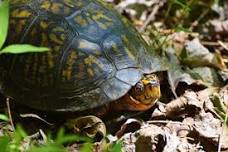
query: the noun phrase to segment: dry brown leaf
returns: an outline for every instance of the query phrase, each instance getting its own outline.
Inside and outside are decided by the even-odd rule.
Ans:
[[[123,136],[125,133],[134,132],[139,129],[140,129],[140,128],[142,124],[142,122],[136,119],[131,119],[133,118],[129,119],[121,126],[120,130],[116,132],[116,136],[119,138]]]
[[[223,21],[219,20],[214,20],[210,21],[210,24],[213,26],[214,30],[215,33],[223,36],[227,36],[228,34],[228,20]]]
[[[208,49],[203,46],[198,38],[196,38],[191,41],[187,42],[186,41],[185,48],[182,52],[180,57],[181,57],[182,62],[191,67],[208,66],[209,66],[222,70],[226,68],[225,64],[222,59],[221,55],[217,53],[210,53]]]
[[[200,83],[205,85],[206,86],[210,87],[211,86],[220,86],[221,84],[221,83],[218,76],[217,72],[214,68],[206,67],[195,67],[197,68],[188,69],[187,71],[192,77],[193,78],[200,82]]]
[[[168,80],[171,87],[171,89],[176,98],[177,98],[176,91],[176,89],[178,85],[180,82],[184,82],[190,85],[197,82],[187,73],[183,71],[180,65],[179,61],[175,55],[175,50],[172,48],[170,47],[166,49],[166,53],[170,64],[169,65],[168,76]]]
[[[209,88],[198,92],[188,91],[185,92],[185,94],[178,98],[172,101],[165,106],[166,112],[166,116],[171,118],[181,116],[179,115],[180,113],[187,114],[192,114],[197,113],[201,110],[203,109],[204,105],[205,102],[208,101],[209,95],[217,91],[217,89],[215,88]],[[191,106],[191,111],[187,111],[186,108],[190,108]]]

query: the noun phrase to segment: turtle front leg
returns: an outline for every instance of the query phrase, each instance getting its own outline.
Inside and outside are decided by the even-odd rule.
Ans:
[[[102,120],[99,118],[95,116],[91,115],[87,116],[85,116],[79,117],[75,119],[69,119],[65,124],[67,127],[68,128],[74,131],[74,133],[89,137],[97,141],[100,141],[104,136],[105,138],[106,132],[106,127]]]

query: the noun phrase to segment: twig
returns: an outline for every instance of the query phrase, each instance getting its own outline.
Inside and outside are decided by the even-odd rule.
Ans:
[[[44,143],[48,142],[47,141],[47,137],[42,129],[39,129],[39,132],[43,139]]]
[[[46,120],[42,118],[38,115],[36,114],[31,114],[33,113],[29,114],[20,114],[20,117],[25,118],[30,118],[28,117],[33,118],[34,118],[38,119],[47,124],[51,126],[55,124],[49,122]]]
[[[206,46],[218,46],[221,45],[217,42],[203,41],[201,43]]]
[[[191,128],[192,127],[194,127],[190,124],[189,124],[181,122],[174,121],[166,120],[150,120],[152,121],[148,121],[146,122],[150,124],[159,123],[168,124],[169,123],[183,125],[185,125]]]
[[[193,31],[194,27],[198,25],[201,20],[207,15],[210,10],[209,8],[207,9],[194,21],[191,25],[189,29],[191,31]]]
[[[10,98],[8,97],[6,98],[7,110],[8,114],[11,126],[14,132],[15,129],[12,117],[10,107]]]
[[[33,139],[37,139],[41,136],[40,133],[41,132],[37,132],[33,134],[28,136],[28,138]]]
[[[139,30],[140,33],[144,31],[148,24],[155,19],[155,15],[156,15],[160,7],[159,3],[157,6],[156,4],[153,10],[150,14],[148,18],[144,23],[140,29]]]
[[[228,44],[225,43],[221,41],[218,41],[219,44],[227,51],[228,51]]]

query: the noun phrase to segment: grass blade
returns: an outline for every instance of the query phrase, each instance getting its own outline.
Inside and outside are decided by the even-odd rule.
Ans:
[[[0,49],[1,49],[6,39],[8,30],[9,18],[9,4],[8,0],[4,0],[4,2],[3,0],[1,4],[0,2],[0,24],[1,22],[0,31]]]
[[[43,47],[39,47],[27,44],[12,44],[14,45],[10,45],[4,48],[0,51],[0,55],[3,54],[11,53],[12,54],[28,53],[37,52],[44,52],[49,50],[49,48]]]
[[[0,114],[0,120],[7,121],[9,121],[9,119],[6,115],[2,114]]]

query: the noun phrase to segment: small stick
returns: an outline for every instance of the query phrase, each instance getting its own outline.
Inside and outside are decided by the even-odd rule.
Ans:
[[[150,14],[148,18],[144,23],[140,29],[139,30],[140,33],[144,31],[148,24],[155,19],[155,16],[158,11],[160,7],[159,5],[156,5],[153,10]]]
[[[42,129],[39,129],[39,132],[43,139],[44,143],[47,143],[47,137]]]
[[[217,42],[204,41],[200,42],[204,45],[209,46],[219,46],[221,45]]]
[[[47,124],[50,126],[54,125],[54,124],[49,122],[43,118],[42,119],[39,115],[35,114],[20,114],[20,117],[25,118],[30,118],[28,117],[33,118],[34,118],[38,119]]]
[[[185,125],[191,128],[192,127],[194,127],[190,124],[181,122],[166,120],[149,120],[151,121],[147,121],[147,123],[152,124],[160,123],[167,124],[169,123],[181,125]]]
[[[10,98],[8,97],[6,98],[7,110],[8,114],[11,126],[12,126],[13,132],[15,129],[12,117],[10,107]]]
[[[219,44],[227,51],[228,51],[228,44],[225,43],[221,41],[218,41]]]

